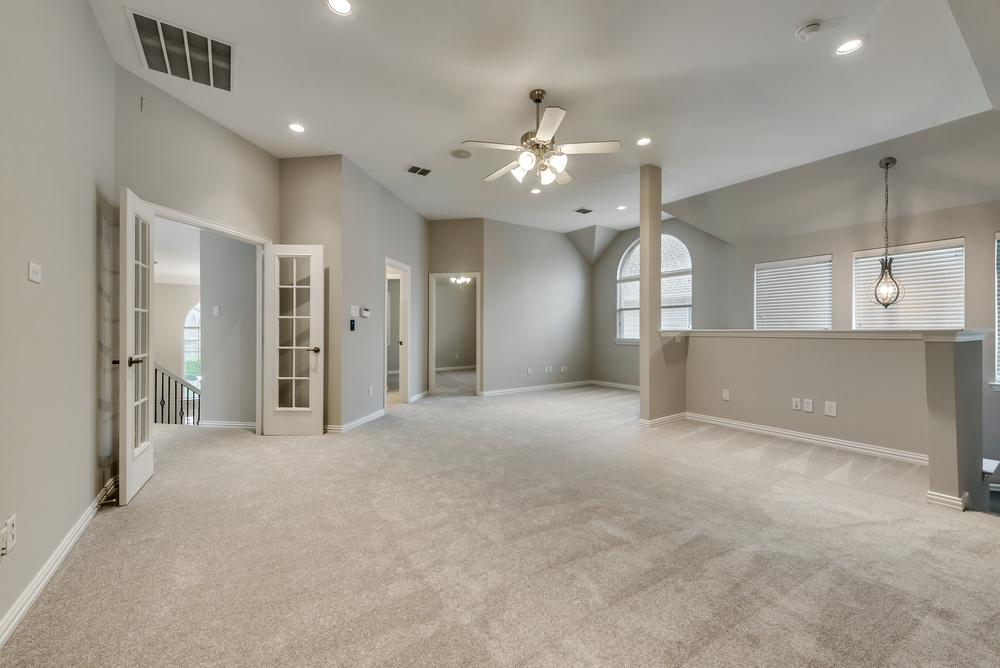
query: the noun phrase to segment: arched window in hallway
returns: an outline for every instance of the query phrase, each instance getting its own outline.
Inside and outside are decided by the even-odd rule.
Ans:
[[[687,248],[679,239],[664,233],[661,237],[661,306],[660,329],[692,329],[692,260]],[[617,339],[622,340],[637,340],[639,336],[639,242],[637,239],[624,253],[619,265],[617,295]]]

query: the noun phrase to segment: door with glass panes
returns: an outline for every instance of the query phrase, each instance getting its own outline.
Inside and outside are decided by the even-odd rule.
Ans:
[[[264,246],[264,300],[262,430],[265,435],[307,435],[323,433],[324,398],[323,386],[324,295],[323,247],[316,245],[269,245]]]

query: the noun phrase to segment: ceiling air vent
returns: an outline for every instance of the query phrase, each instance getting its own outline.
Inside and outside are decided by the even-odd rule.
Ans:
[[[127,10],[143,65],[149,69],[226,91],[232,91],[232,75],[235,46]]]
[[[426,176],[431,173],[432,170],[412,165],[407,168],[406,172],[417,175],[422,176]]]
[[[594,211],[585,207],[582,207],[575,210],[573,210],[577,213],[584,214],[588,214]]]

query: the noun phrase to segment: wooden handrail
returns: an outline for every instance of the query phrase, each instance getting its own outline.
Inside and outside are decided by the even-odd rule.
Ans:
[[[180,384],[200,396],[201,392],[200,389],[194,386],[188,382],[162,367],[154,364],[155,369],[172,380]]]

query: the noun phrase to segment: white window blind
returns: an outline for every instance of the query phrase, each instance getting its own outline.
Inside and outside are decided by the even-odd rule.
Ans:
[[[692,329],[692,263],[689,251],[681,241],[672,236],[664,234],[661,238],[661,308],[660,329]],[[635,241],[624,253],[619,267],[617,301],[617,339],[639,339],[639,242]]]
[[[832,325],[832,255],[823,255],[754,265],[754,329],[830,329]]]
[[[881,269],[880,260],[885,251],[877,249],[855,252],[853,277],[854,291],[854,329],[964,329],[965,271],[964,239],[959,238],[890,248],[893,273],[905,290],[904,298],[887,308],[869,301],[868,290],[878,277]]]

